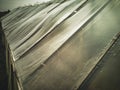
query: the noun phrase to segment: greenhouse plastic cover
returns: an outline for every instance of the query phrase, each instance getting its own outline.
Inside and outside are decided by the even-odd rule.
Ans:
[[[11,53],[16,74],[21,86],[21,90],[77,90],[78,88],[99,61],[102,56],[103,56],[110,46],[113,39],[116,34],[120,32],[120,17],[119,19],[120,14],[119,10],[120,6],[117,0],[68,0],[68,1],[52,3],[44,3],[39,5],[29,6],[22,7],[14,9],[8,14],[2,18],[2,25],[5,36],[10,48]]]

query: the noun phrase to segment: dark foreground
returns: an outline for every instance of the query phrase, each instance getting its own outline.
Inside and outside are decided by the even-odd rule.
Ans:
[[[1,36],[1,32],[0,34],[0,90],[7,90],[7,76],[5,70],[6,72],[5,68],[6,70],[5,65],[5,56],[4,47],[2,43]]]
[[[5,48],[3,44],[2,43],[2,35],[1,31],[2,27],[1,26],[1,22],[0,24],[0,90],[8,90],[7,87],[8,86],[7,83],[7,77],[5,63]],[[4,12],[0,12],[0,17],[5,16],[3,15],[8,14],[6,12],[2,13]]]

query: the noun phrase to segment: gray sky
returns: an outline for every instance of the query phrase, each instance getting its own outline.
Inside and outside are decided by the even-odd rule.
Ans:
[[[0,0],[0,11],[5,11],[6,10],[15,8],[19,6],[23,6],[31,4],[34,4],[40,2],[38,3],[49,1],[51,0]]]

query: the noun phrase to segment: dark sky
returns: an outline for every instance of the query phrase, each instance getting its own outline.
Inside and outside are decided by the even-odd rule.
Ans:
[[[13,9],[20,6],[26,6],[24,5],[34,4],[39,2],[42,3],[40,2],[51,1],[49,0],[0,0],[0,11],[4,11],[9,9]]]

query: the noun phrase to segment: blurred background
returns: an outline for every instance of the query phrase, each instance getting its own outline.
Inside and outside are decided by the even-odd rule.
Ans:
[[[37,3],[40,3],[49,1],[51,0],[0,0],[0,11],[5,11],[9,9],[10,9],[10,10],[20,6],[33,5]]]

